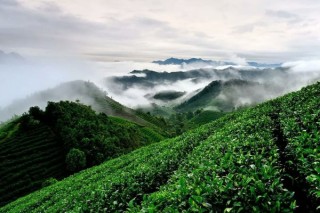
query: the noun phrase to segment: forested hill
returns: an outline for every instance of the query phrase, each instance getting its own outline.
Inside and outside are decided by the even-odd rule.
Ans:
[[[110,117],[104,114],[98,114],[89,107],[78,103],[65,101],[56,103],[50,101],[44,112],[39,107],[32,107],[27,114],[4,125],[0,129],[0,205],[3,205],[44,186],[52,183],[78,171],[101,163],[107,160],[131,151],[139,147],[159,141],[164,139],[163,133],[147,127],[138,125],[123,119],[114,117]]]
[[[0,209],[0,212],[118,212],[126,211],[131,212],[287,212],[317,212],[320,207],[320,110],[320,82],[301,90],[262,104],[256,107],[232,113],[211,123],[184,134],[176,138],[167,140],[147,146],[94,167],[81,172],[11,203]]]
[[[110,116],[114,116],[123,118],[139,124],[148,127],[161,129],[164,125],[161,121],[156,119],[156,118],[143,113],[124,106],[118,102],[109,97],[107,93],[91,82],[84,81],[78,80],[79,81],[74,81],[63,83],[53,88],[41,91],[25,98],[14,102],[7,107],[0,109],[0,121],[8,120],[12,115],[17,114],[21,114],[28,110],[32,106],[38,106],[43,109],[47,104],[48,101],[60,101],[69,100],[74,101],[78,100],[82,103],[86,105],[90,105],[94,111],[105,113]]]

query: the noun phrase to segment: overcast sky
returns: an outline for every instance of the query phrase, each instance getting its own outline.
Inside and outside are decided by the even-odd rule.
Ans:
[[[270,62],[279,62],[320,58],[320,0],[191,0],[0,0],[0,50],[7,52],[14,51],[26,57],[58,55],[67,55],[103,61],[127,60],[148,61],[170,57],[199,57],[226,60],[235,55],[251,60]]]

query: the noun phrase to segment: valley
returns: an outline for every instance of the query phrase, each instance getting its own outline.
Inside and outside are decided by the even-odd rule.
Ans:
[[[112,212],[125,211],[135,212],[148,211],[192,211],[196,210],[207,211],[213,208],[219,211],[261,211],[288,212],[304,210],[314,213],[320,204],[319,189],[319,110],[320,84],[318,83],[301,90],[247,109],[242,109],[225,115],[210,123],[206,124],[184,133],[180,136],[149,145],[107,161],[100,165],[82,171],[42,189],[19,199],[1,208],[0,212],[80,211]],[[2,147],[10,142],[1,142]]]
[[[225,0],[221,1],[199,0],[178,1],[122,0],[61,1],[55,0],[0,0],[0,213],[194,213],[320,213],[320,0],[258,0]]]

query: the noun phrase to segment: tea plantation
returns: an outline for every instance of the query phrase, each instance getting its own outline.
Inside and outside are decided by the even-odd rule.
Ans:
[[[63,101],[56,103],[50,102],[44,112],[37,107],[30,108],[29,113],[23,115],[23,116],[5,124],[0,129],[0,207],[22,196],[30,193],[40,188],[45,185],[48,185],[81,170],[101,163],[107,160],[129,152],[139,147],[163,140],[164,136],[160,133],[148,127],[139,125],[120,118],[109,117],[104,114],[97,114],[90,107],[77,103]]]
[[[188,132],[178,137],[149,145],[108,161],[100,165],[80,172],[63,180],[21,198],[1,208],[0,212],[153,212],[319,212],[320,206],[320,83],[302,89],[302,90],[262,104],[252,108],[228,114],[215,121]]]

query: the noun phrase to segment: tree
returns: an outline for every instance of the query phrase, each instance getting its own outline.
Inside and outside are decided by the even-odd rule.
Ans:
[[[74,148],[72,148],[68,153],[66,157],[66,160],[67,168],[69,171],[74,172],[78,171],[84,168],[85,168],[86,164],[86,156],[84,152],[78,149]]]
[[[41,120],[43,118],[44,112],[37,106],[33,106],[35,107],[30,107],[29,112],[29,113],[34,119]]]
[[[193,112],[189,111],[190,112],[187,112],[186,118],[189,120],[193,118],[194,115]]]

